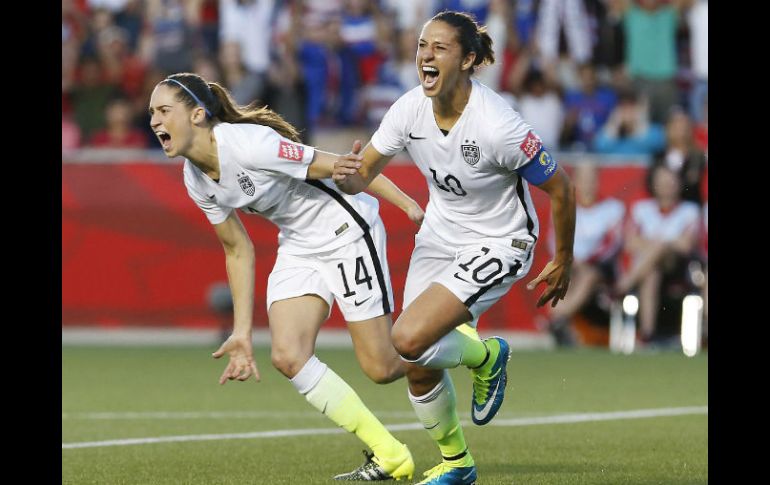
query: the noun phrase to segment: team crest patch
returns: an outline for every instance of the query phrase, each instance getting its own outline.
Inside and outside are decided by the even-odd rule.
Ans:
[[[469,165],[474,166],[479,162],[480,158],[480,148],[475,145],[475,140],[470,142],[474,144],[465,144],[461,145],[461,151],[464,159]],[[469,139],[464,142],[468,143]]]
[[[292,161],[296,161],[298,162],[302,161],[304,151],[304,147],[292,143],[281,141],[279,148],[278,157]]]
[[[538,136],[531,131],[529,131],[526,137],[522,143],[519,148],[523,151],[528,160],[532,160],[542,147],[542,143]]]
[[[252,181],[247,174],[244,172],[237,175],[238,177],[238,182],[242,190],[249,196],[253,196],[255,192],[255,187]]]

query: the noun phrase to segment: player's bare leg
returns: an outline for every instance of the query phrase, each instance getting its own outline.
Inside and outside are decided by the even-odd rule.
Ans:
[[[384,384],[392,382],[404,376],[404,363],[393,346],[391,339],[392,320],[389,314],[362,321],[348,322],[348,327],[352,340],[357,359],[364,373],[372,380],[377,383]]]
[[[392,436],[364,404],[354,390],[331,369],[314,355],[315,341],[321,325],[327,318],[329,307],[323,299],[313,294],[274,302],[269,310],[271,334],[273,341],[272,359],[275,366],[290,379],[295,388],[317,409],[340,427],[354,434],[373,450],[373,455],[367,455],[367,463],[350,473],[339,475],[335,478],[342,480],[364,480],[411,479],[414,467],[411,455],[406,447]]]

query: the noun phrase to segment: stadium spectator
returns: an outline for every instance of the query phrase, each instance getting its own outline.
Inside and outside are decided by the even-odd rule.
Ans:
[[[687,0],[671,0],[670,3],[664,0],[634,0],[624,11],[624,29],[626,53],[625,59],[627,71],[637,91],[647,99],[650,118],[654,123],[664,123],[670,107],[678,103],[679,94],[675,79],[678,68],[678,62],[676,46],[676,36],[680,19],[679,11],[685,8]]]
[[[146,136],[142,131],[135,126],[132,106],[128,99],[121,97],[116,97],[110,101],[106,108],[106,127],[97,131],[92,135],[88,144],[89,146],[101,148],[146,148],[148,145]]]
[[[479,316],[497,302],[532,266],[531,250],[537,238],[537,222],[526,181],[539,186],[550,198],[557,227],[557,255],[527,287],[531,290],[544,280],[548,285],[536,304],[540,306],[552,300],[552,306],[562,299],[569,285],[575,210],[572,183],[525,121],[498,95],[472,77],[475,66],[494,61],[490,36],[469,15],[450,11],[439,13],[426,23],[419,38],[416,60],[421,86],[409,91],[393,104],[358,161],[354,157],[361,148],[358,142],[348,158],[335,164],[334,180],[345,193],[357,193],[365,189],[394,155],[405,148],[428,182],[430,191],[429,209],[416,239],[404,292],[403,310],[392,330],[393,344],[407,364],[408,396],[418,417],[440,450],[442,461],[424,474],[423,485],[469,485],[477,482],[476,466],[466,444],[457,412],[453,383],[447,369],[463,365],[471,369],[473,384],[472,420],[480,426],[491,421],[503,402],[509,347],[505,340],[497,336],[480,341],[475,329]]]
[[[599,130],[594,139],[593,148],[597,153],[614,154],[644,154],[651,155],[663,149],[665,145],[665,133],[662,126],[649,120],[645,106],[639,102],[638,97],[631,89],[625,89],[618,94],[618,104],[611,113],[603,128]]]
[[[105,125],[105,111],[107,104],[112,97],[119,92],[117,86],[107,82],[99,60],[93,57],[81,58],[76,84],[70,92],[70,99],[72,106],[74,118],[80,128],[83,139],[89,139],[94,131],[101,128]]]
[[[653,198],[642,200],[633,205],[625,236],[625,248],[632,257],[631,268],[621,276],[616,286],[616,294],[622,296],[638,288],[640,329],[639,337],[642,342],[650,342],[655,336],[661,296],[664,280],[678,280],[687,272],[689,262],[695,257],[700,234],[701,213],[696,203],[681,200],[681,182],[678,175],[664,164],[651,167],[652,191]]]
[[[147,67],[142,59],[130,50],[126,31],[120,27],[112,26],[102,29],[97,38],[97,54],[104,73],[105,79],[110,83],[118,86],[123,94],[135,100],[139,100],[146,73]],[[139,101],[144,104],[145,100]]]
[[[523,118],[527,120],[538,135],[545,146],[558,147],[564,118],[564,110],[558,94],[550,87],[541,71],[534,69],[528,73],[525,82],[525,90],[522,96],[517,99],[518,110]]]
[[[318,125],[327,111],[327,107],[332,105],[337,95],[337,84],[338,72],[335,68],[339,62],[336,56],[336,50],[341,42],[339,34],[343,3],[339,0],[304,0],[301,15],[301,31],[302,37],[299,45],[298,54],[305,82],[306,98],[306,118],[308,126],[312,129]]]
[[[696,0],[687,13],[687,21],[689,29],[691,67],[694,81],[690,91],[689,106],[691,116],[696,123],[703,121],[704,117],[703,109],[708,92],[708,0]]]
[[[358,360],[365,374],[377,383],[389,383],[403,376],[404,369],[392,345],[390,334],[393,299],[387,264],[385,235],[376,199],[365,194],[350,197],[318,179],[330,178],[337,156],[300,143],[296,129],[268,108],[240,108],[225,89],[192,73],[170,75],[154,89],[150,102],[151,123],[167,157],[184,156],[184,182],[191,199],[203,210],[223,246],[234,311],[232,335],[213,354],[214,359],[229,354],[229,362],[219,381],[260,379],[252,351],[255,257],[252,241],[236,213],[261,214],[280,228],[278,256],[268,281],[267,299],[273,365],[290,380],[293,386],[319,411],[372,448],[366,478],[413,478],[414,463],[407,447],[392,436],[362,402],[353,389],[315,355],[315,342],[320,328],[329,315],[332,303],[336,301],[347,321]],[[403,209],[414,223],[420,224],[424,215],[419,206],[385,178],[380,178],[373,191]]]
[[[623,20],[624,4],[629,0],[586,0],[586,6],[590,16],[596,20],[592,30],[595,37],[592,58],[592,62],[597,68],[598,74],[600,79],[617,87],[627,83],[626,75],[624,71],[625,47]]]
[[[145,7],[145,25],[140,40],[140,55],[147,64],[165,73],[191,71],[194,51],[190,47],[193,43],[193,31],[188,17],[191,11],[190,4],[180,0],[146,0]]]
[[[228,75],[228,81],[237,104],[246,105],[256,100],[264,101],[267,71],[270,65],[270,49],[273,38],[273,26],[277,13],[275,0],[221,0],[219,7],[219,15],[220,53],[223,66]],[[237,68],[241,68],[240,76],[236,79],[232,78],[230,73]]]
[[[599,84],[594,66],[590,64],[584,64],[579,68],[580,84],[580,90],[569,90],[565,93],[564,108],[566,112],[562,129],[560,145],[564,148],[575,149],[586,151],[592,147],[594,138],[597,132],[603,127],[617,103],[617,97],[614,91],[610,88]]]
[[[514,102],[509,103],[516,108],[516,101],[523,93],[526,79],[534,63],[534,57],[531,53],[531,48],[524,44],[513,26],[509,25],[505,46],[502,50],[500,64],[501,62],[501,75],[500,86],[503,91],[500,95],[511,94],[514,98]]]
[[[682,108],[676,108],[671,111],[666,127],[666,149],[657,155],[652,163],[657,164],[664,164],[673,171],[677,172],[682,184],[681,198],[702,205],[701,186],[706,164],[705,154],[697,147],[694,138],[692,123],[687,113]]]
[[[591,161],[576,166],[573,176],[576,194],[576,215],[573,259],[570,288],[563,301],[557,306],[550,309],[549,330],[554,337],[558,346],[572,346],[579,342],[572,326],[572,318],[581,311],[591,298],[596,298],[599,291],[613,288],[617,272],[618,256],[622,246],[622,231],[625,212],[625,206],[620,200],[610,197],[599,200],[599,167]],[[555,248],[553,224],[549,233],[549,248],[552,254]]]
[[[590,29],[591,20],[588,15],[583,0],[540,0],[539,5],[536,33],[536,43],[540,67],[550,84],[564,85],[564,69],[570,70],[575,64],[579,65],[590,61],[593,48]],[[559,47],[562,29],[567,43],[568,54],[565,58],[561,56]]]

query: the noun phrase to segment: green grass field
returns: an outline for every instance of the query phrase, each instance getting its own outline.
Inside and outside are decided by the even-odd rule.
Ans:
[[[350,434],[343,433],[307,403],[279,373],[271,368],[268,348],[255,348],[263,382],[216,384],[225,362],[211,359],[212,348],[118,348],[62,347],[62,484],[210,485],[227,484],[333,484],[332,476],[361,465],[363,444]],[[634,419],[607,419],[607,412],[708,406],[708,355],[687,358],[677,352],[621,356],[598,350],[514,352],[509,367],[509,382],[503,407],[493,422],[484,427],[465,424],[465,436],[478,468],[479,484],[699,484],[708,482],[708,417],[705,411],[690,411],[685,414]],[[355,388],[363,400],[386,425],[404,425],[393,434],[410,446],[416,463],[415,481],[439,460],[438,451],[424,430],[419,429],[406,395],[406,380],[383,386],[371,383],[361,372],[350,349],[319,349],[317,355]],[[311,430],[291,436],[238,438],[213,436],[214,439],[74,448],[71,444],[112,440],[249,433],[281,430]],[[466,369],[452,370],[462,420],[470,422],[470,377]],[[529,418],[595,413],[598,417],[584,422],[538,423]]]

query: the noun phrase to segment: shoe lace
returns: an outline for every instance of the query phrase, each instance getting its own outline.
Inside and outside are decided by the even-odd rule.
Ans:
[[[493,375],[488,376],[484,376],[482,372],[472,372],[473,376],[474,384],[473,388],[475,401],[478,403],[483,403],[486,399],[490,386],[490,381],[499,374],[500,369]]]
[[[442,462],[422,474],[426,477],[426,481],[420,482],[421,483],[425,483],[431,479],[438,477],[450,471],[452,467],[447,464],[446,462],[442,461]]]

